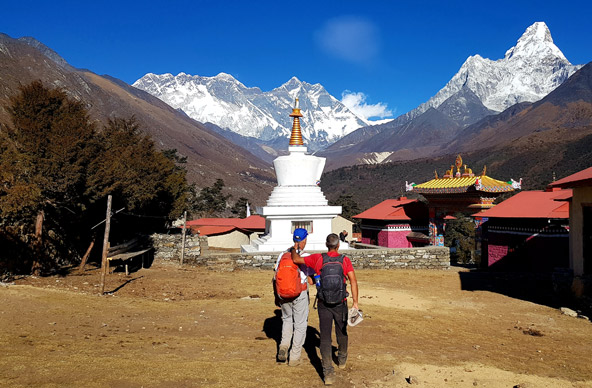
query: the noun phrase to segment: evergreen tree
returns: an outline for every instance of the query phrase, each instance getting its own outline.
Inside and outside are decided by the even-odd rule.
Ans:
[[[174,162],[163,153],[156,150],[154,143],[149,137],[140,133],[138,124],[135,118],[126,119],[120,118],[110,119],[100,135],[102,147],[100,157],[93,160],[88,181],[88,192],[94,200],[105,197],[109,194],[114,195],[114,201],[120,206],[125,207],[127,211],[142,215],[172,219],[179,217],[182,213],[186,203],[188,189],[185,178],[185,170],[176,166]]]
[[[202,217],[209,217],[218,216],[226,210],[227,206],[227,201],[230,195],[224,195],[222,191],[224,187],[224,181],[221,179],[217,179],[213,186],[205,187],[197,194],[195,194],[196,190],[194,188],[194,197],[191,202],[192,211]]]
[[[230,209],[233,214],[238,215],[239,218],[246,218],[246,208],[248,201],[248,199],[244,197],[240,197],[236,202],[232,208]]]
[[[333,201],[329,201],[331,206],[342,206],[342,211],[341,216],[351,221],[356,221],[352,217],[360,213],[361,211],[357,202],[353,198],[353,194],[341,194],[337,199]]]
[[[447,221],[446,225],[444,238],[446,246],[454,248],[455,252],[452,253],[451,257],[461,264],[474,264],[473,260],[475,247],[475,225],[473,219],[460,213],[454,215],[456,219]]]
[[[2,217],[8,217],[18,222],[23,221],[48,208],[61,212],[66,208],[75,213],[84,208],[84,186],[86,170],[91,159],[96,152],[95,132],[82,103],[69,99],[64,91],[45,88],[39,80],[20,88],[20,93],[10,99],[11,105],[9,109],[13,125],[7,128],[0,141],[2,149],[0,160],[2,184],[0,194],[0,210]]]
[[[87,167],[96,152],[95,131],[81,102],[70,99],[63,90],[45,88],[39,80],[19,88],[20,93],[10,99],[9,111],[13,124],[0,133],[0,225],[5,249],[0,254],[4,256],[3,262],[11,261],[10,267],[16,270],[26,271],[28,266],[35,274],[43,269],[55,266],[59,257],[69,256],[74,242],[63,238],[68,234],[76,236],[74,232],[82,220],[87,201],[84,195]],[[14,262],[18,256],[23,260]]]
[[[358,203],[354,200],[352,194],[341,194],[337,199],[333,201],[329,201],[330,206],[342,206],[342,211],[341,216],[353,222],[353,229],[356,233],[360,231],[360,226],[361,220],[352,218],[357,214],[361,213]]]
[[[155,227],[157,223],[146,220],[156,220],[161,226],[167,220],[180,216],[186,206],[188,190],[185,178],[185,169],[175,164],[185,162],[174,151],[159,152],[149,137],[140,135],[137,120],[116,118],[109,121],[101,133],[97,134],[82,103],[69,98],[63,90],[45,88],[39,80],[20,88],[20,93],[11,98],[8,109],[12,119],[11,127],[0,127],[0,270],[7,267],[11,272],[53,268],[77,257],[76,247],[87,248],[91,226],[104,217],[104,199],[112,193],[115,203],[144,218],[135,225]],[[116,218],[115,227],[119,223],[119,230],[139,231],[127,222]],[[118,238],[112,233],[112,242]]]

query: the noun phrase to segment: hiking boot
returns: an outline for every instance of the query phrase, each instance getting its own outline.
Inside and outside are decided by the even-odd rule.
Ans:
[[[280,345],[278,353],[278,360],[284,362],[287,360],[288,353],[289,347],[284,345],[285,346]]]
[[[301,360],[300,358],[298,359],[290,359],[288,365],[292,367],[295,367],[300,365],[301,364]]]
[[[324,378],[324,384],[327,385],[332,385],[335,381],[336,380],[335,375],[334,373],[328,373]]]
[[[343,355],[338,355],[337,363],[339,369],[345,369],[346,367],[347,358],[347,354]]]

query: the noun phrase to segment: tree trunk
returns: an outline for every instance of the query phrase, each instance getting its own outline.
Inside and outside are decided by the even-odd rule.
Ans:
[[[79,273],[80,273],[84,272],[84,268],[95,242],[94,237],[84,256],[78,269]]]
[[[40,275],[42,266],[41,267],[42,245],[42,233],[44,217],[44,210],[40,210],[37,216],[35,227],[34,255],[31,273],[36,276]]]

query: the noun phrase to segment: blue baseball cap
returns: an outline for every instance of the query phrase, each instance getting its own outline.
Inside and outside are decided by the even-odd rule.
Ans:
[[[300,228],[296,228],[293,235],[293,240],[294,242],[298,242],[302,241],[307,238],[308,233],[306,229]]]

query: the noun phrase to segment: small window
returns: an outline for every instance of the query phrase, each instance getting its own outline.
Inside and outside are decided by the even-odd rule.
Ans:
[[[306,230],[309,234],[313,233],[313,222],[311,221],[292,221],[292,227],[291,231],[292,233],[298,228],[302,228]]]

